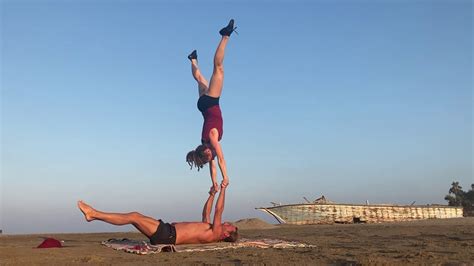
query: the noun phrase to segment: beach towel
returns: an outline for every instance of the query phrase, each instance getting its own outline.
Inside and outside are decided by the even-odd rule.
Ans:
[[[116,250],[120,250],[131,253],[143,255],[164,252],[199,252],[213,250],[248,248],[274,248],[278,249],[289,248],[312,248],[317,246],[298,242],[275,239],[269,239],[265,238],[259,239],[252,239],[242,238],[238,241],[234,243],[222,242],[207,244],[199,244],[181,245],[177,246],[173,245],[152,245],[147,241],[131,240],[124,238],[126,239],[110,239],[101,243],[108,247],[110,247]]]
[[[121,239],[111,239],[102,242],[102,245],[112,248],[116,250],[121,250],[126,252],[131,253],[142,255],[157,253],[164,252],[176,252],[175,246],[170,244],[156,245],[151,245],[149,241],[132,240],[125,238]]]

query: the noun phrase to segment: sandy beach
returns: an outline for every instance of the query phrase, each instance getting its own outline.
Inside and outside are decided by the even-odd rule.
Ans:
[[[162,253],[147,255],[138,255],[110,249],[99,243],[110,238],[124,238],[146,240],[141,234],[132,232],[128,233],[61,234],[21,235],[1,235],[0,240],[1,265],[49,265],[84,264],[84,263],[109,265],[114,264],[191,264],[255,264],[260,263],[299,264],[380,264],[440,264],[474,264],[474,217],[439,220],[429,220],[399,223],[375,224],[347,224],[292,226],[282,225],[270,225],[252,221],[241,222],[241,236],[248,238],[268,238],[290,240],[316,245],[312,248],[267,249],[249,248],[183,253]],[[42,237],[52,237],[64,241],[64,248],[40,249],[34,248],[42,241]]]

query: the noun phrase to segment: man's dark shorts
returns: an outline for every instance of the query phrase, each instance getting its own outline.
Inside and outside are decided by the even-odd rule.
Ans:
[[[161,222],[160,223],[158,227],[156,232],[150,237],[149,237],[151,245],[164,244],[173,244],[173,246],[176,242],[176,231],[175,226],[164,222],[161,219],[157,221]]]

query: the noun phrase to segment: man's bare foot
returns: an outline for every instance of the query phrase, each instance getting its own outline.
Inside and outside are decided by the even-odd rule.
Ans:
[[[84,215],[86,220],[89,222],[93,220],[94,220],[93,215],[92,217],[94,211],[96,210],[92,208],[92,207],[85,203],[81,200],[77,202],[78,207]]]

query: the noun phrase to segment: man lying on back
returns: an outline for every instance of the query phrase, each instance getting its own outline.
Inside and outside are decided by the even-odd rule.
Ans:
[[[83,213],[87,221],[99,220],[114,225],[124,225],[131,224],[150,239],[150,243],[154,245],[159,244],[188,244],[209,243],[222,241],[231,242],[235,242],[238,237],[238,228],[227,222],[222,223],[222,214],[224,209],[225,197],[225,193],[227,185],[223,183],[216,204],[213,223],[210,223],[210,214],[212,210],[212,206],[216,192],[215,188],[211,187],[208,198],[204,206],[202,217],[202,222],[179,222],[170,224],[141,214],[137,212],[123,213],[110,213],[97,210],[82,201],[78,201],[78,207]]]

